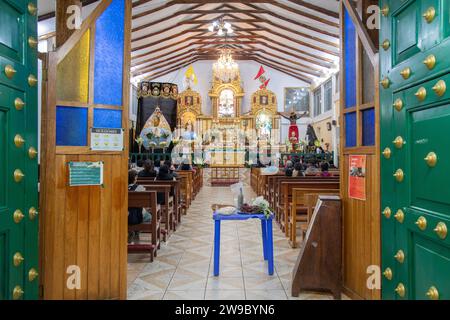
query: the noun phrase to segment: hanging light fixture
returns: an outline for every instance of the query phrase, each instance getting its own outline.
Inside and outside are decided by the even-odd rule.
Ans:
[[[234,30],[232,28],[231,24],[226,22],[225,23],[223,19],[219,19],[221,20],[215,21],[210,25],[208,29],[210,32],[214,32],[217,31],[217,35],[220,36],[233,34]]]
[[[223,49],[217,62],[213,64],[213,74],[223,82],[230,82],[236,79],[239,73],[239,66],[234,60],[231,53],[231,50],[227,49],[227,50]]]

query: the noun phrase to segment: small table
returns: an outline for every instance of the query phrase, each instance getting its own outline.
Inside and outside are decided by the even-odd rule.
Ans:
[[[272,225],[273,215],[271,214],[268,218],[263,214],[253,214],[239,213],[231,215],[220,215],[215,212],[213,215],[213,219],[215,222],[214,251],[214,276],[219,276],[220,248],[220,240],[221,220],[237,220],[241,221],[251,219],[261,219],[263,251],[264,260],[268,260],[268,274],[272,276],[274,272],[273,251],[273,232]]]

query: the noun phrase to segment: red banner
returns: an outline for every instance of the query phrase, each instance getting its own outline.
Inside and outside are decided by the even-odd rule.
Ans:
[[[349,177],[348,188],[349,197],[355,199],[362,200],[366,200],[366,155],[349,155]]]

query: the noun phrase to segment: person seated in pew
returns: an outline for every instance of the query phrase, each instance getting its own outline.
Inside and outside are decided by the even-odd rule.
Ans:
[[[318,168],[312,163],[309,163],[307,169],[305,171],[305,175],[317,175],[319,172]]]
[[[150,160],[146,160],[144,164],[144,168],[143,170],[139,172],[138,177],[145,177],[152,178],[156,178],[157,174],[157,172],[155,171],[153,162]]]
[[[136,166],[134,169],[135,170],[138,172],[142,171],[144,168],[143,169],[144,164],[144,160],[140,159],[138,161],[137,159]]]
[[[155,180],[158,181],[171,181],[176,180],[172,174],[170,172],[170,168],[166,165],[162,165],[159,170],[158,174]],[[164,195],[162,192],[158,192],[157,195],[157,200],[158,204],[165,204],[164,199]],[[173,196],[173,192],[171,190],[170,196]]]
[[[186,161],[188,160],[183,160],[181,164],[178,169],[180,171],[193,171],[195,172],[194,168]]]
[[[152,218],[152,214],[144,208],[136,208],[132,207],[128,209],[128,225],[135,225],[143,223],[150,223]],[[129,170],[128,177],[128,190],[138,192],[146,191],[145,187],[137,184],[138,174],[136,170]],[[134,242],[139,240],[139,232],[130,232],[128,236],[128,243]]]
[[[320,176],[325,177],[331,177],[332,175],[329,171],[329,164],[326,162],[325,162],[321,164],[321,173],[317,174]]]
[[[292,177],[293,175],[294,167],[293,162],[289,160],[288,162],[287,160],[285,171],[285,175],[288,177]]]
[[[171,160],[167,160],[163,163],[169,167],[169,172],[174,176],[172,177],[177,178],[178,176],[176,172],[175,171],[175,167],[172,162]]]
[[[303,166],[300,161],[295,163],[293,172],[292,176],[294,177],[298,177],[305,176],[305,174],[303,170]]]

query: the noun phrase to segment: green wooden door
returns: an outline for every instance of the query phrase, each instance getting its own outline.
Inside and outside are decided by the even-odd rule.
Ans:
[[[450,299],[450,236],[446,234],[450,225],[450,148],[449,144],[450,116],[450,0],[381,0],[380,60],[382,81],[380,89],[381,107],[381,181],[383,217],[382,222],[382,265],[383,273],[382,294],[384,299]]]
[[[36,299],[38,295],[38,282],[37,278],[38,258],[38,230],[37,207],[38,202],[37,185],[37,83],[36,0],[0,0],[0,299]]]

